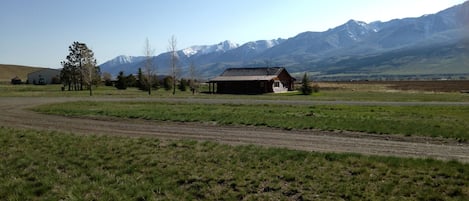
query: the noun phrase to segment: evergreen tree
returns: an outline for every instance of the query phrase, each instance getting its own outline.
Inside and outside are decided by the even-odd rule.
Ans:
[[[185,91],[187,90],[188,82],[186,79],[181,79],[179,84],[178,87],[180,91]]]
[[[305,73],[302,80],[302,85],[300,89],[303,96],[304,95],[310,95],[312,92],[312,86],[311,88],[307,73]]]
[[[117,76],[117,81],[115,85],[116,88],[121,90],[125,90],[127,87],[127,77],[125,76],[123,71],[120,71],[118,77]]]
[[[142,69],[140,68],[138,69],[137,80],[137,87],[140,89],[138,90],[147,91],[146,86],[146,84],[144,82],[144,77],[142,71]]]
[[[131,74],[127,76],[126,75],[126,79],[127,87],[137,87],[137,79]]]

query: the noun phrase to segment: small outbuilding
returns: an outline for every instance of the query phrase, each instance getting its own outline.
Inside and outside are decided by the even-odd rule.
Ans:
[[[60,70],[54,69],[45,68],[40,70],[39,70],[28,74],[28,83],[38,85],[53,84],[57,84],[58,80],[60,80]]]
[[[17,76],[15,76],[15,77],[11,79],[11,84],[15,85],[22,84],[22,80]]]
[[[294,90],[294,81],[297,80],[289,74],[284,67],[259,67],[255,68],[228,68],[219,76],[209,80],[209,89],[210,93],[233,94],[251,94],[274,93],[278,93],[290,91]]]

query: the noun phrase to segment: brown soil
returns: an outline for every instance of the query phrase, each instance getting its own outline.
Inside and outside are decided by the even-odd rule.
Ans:
[[[371,81],[367,82],[363,81],[357,82],[349,82],[347,83],[366,84],[371,84],[373,85],[378,84],[382,84],[387,85],[388,88],[398,90],[426,91],[439,92],[452,92],[469,91],[469,80],[442,80],[440,81]]]
[[[207,140],[234,145],[255,144],[270,147],[282,147],[300,150],[324,152],[357,153],[369,155],[378,155],[421,158],[430,158],[446,160],[456,160],[469,163],[469,143],[459,143],[455,140],[424,137],[410,137],[395,135],[384,135],[339,131],[335,132],[312,130],[287,130],[258,127],[230,126],[223,126],[206,123],[182,123],[120,119],[98,119],[76,118],[39,114],[26,109],[42,104],[68,101],[87,100],[103,101],[109,99],[84,98],[0,98],[0,109],[2,113],[0,117],[0,126],[8,127],[58,131],[82,134],[98,134],[155,137],[163,139],[182,139]],[[203,103],[204,99],[185,99],[186,102],[196,101]],[[111,99],[115,101],[123,101],[127,100],[138,101],[138,99]],[[214,100],[204,100],[209,102]],[[146,101],[151,99],[142,99]],[[296,104],[292,102],[287,104]]]

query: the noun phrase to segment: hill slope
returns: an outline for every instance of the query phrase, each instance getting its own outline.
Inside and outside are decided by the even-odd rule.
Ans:
[[[24,83],[27,79],[27,75],[32,72],[42,69],[41,67],[34,67],[26,66],[14,65],[4,64],[0,64],[0,82],[10,82],[12,78],[16,77],[17,75]]]

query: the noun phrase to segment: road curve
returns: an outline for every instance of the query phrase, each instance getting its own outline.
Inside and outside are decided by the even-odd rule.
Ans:
[[[225,103],[248,104],[340,104],[365,105],[469,105],[465,103],[436,103],[376,102],[320,101],[237,100],[209,99],[187,99],[129,98],[55,98],[9,97],[0,99],[0,109],[2,113],[0,117],[0,126],[8,127],[71,132],[79,134],[98,134],[136,136],[149,136],[164,139],[182,139],[207,140],[236,145],[252,144],[270,147],[282,147],[300,150],[324,152],[349,153],[356,153],[368,155],[376,155],[421,158],[431,158],[445,160],[456,160],[469,163],[469,143],[459,143],[453,140],[424,137],[408,137],[393,135],[382,135],[351,132],[335,132],[312,130],[288,130],[259,127],[237,126],[223,126],[206,123],[183,123],[120,119],[99,119],[77,118],[39,114],[26,109],[43,104],[82,100],[99,101],[174,101],[194,103]]]

